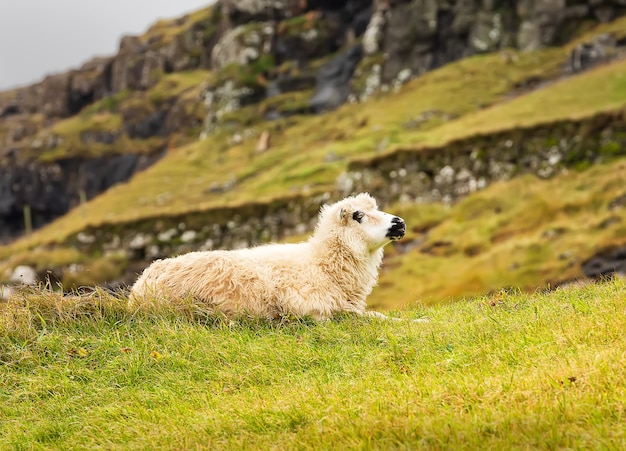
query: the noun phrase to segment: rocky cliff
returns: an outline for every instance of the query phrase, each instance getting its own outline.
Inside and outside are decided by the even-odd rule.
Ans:
[[[427,71],[466,56],[511,47],[528,51],[563,42],[595,23],[610,21],[626,12],[623,2],[608,0],[500,0],[478,1],[456,0],[356,0],[334,1],[296,0],[221,0],[212,6],[175,20],[158,22],[143,35],[122,38],[117,55],[95,59],[72,71],[47,77],[39,83],[0,94],[0,240],[11,240],[24,230],[23,210],[27,205],[32,211],[34,228],[61,215],[85,198],[89,199],[156,161],[165,150],[214,132],[227,123],[230,113],[248,104],[301,92],[300,101],[285,108],[279,103],[264,110],[264,119],[271,120],[292,114],[313,114],[336,107],[347,101],[360,102],[379,90],[389,90]],[[584,66],[596,48],[578,55],[574,66]]]

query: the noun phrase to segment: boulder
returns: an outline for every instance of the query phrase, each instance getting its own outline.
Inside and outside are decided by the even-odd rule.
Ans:
[[[516,10],[521,23],[518,33],[517,46],[523,51],[530,51],[538,49],[554,42],[558,30],[566,16],[566,0],[518,0]]]
[[[615,40],[611,35],[605,34],[597,37],[593,40],[589,42],[585,42],[578,45],[570,52],[568,63],[571,72],[576,73],[584,71],[598,64],[608,61],[611,57],[611,53],[615,50],[616,44]]]
[[[69,96],[71,77],[71,72],[64,73],[47,76],[42,82],[27,91],[24,96],[22,104],[26,110],[33,113],[40,112],[49,117],[63,117],[68,116],[71,112],[69,105]]]
[[[253,25],[239,26],[228,32],[220,39],[214,47],[211,54],[211,64],[213,68],[218,70],[230,64],[246,65],[254,61],[258,60],[261,55],[270,53],[272,49],[272,41],[274,33],[273,27],[270,24],[264,23]]]
[[[223,13],[229,22],[236,24],[242,24],[254,21],[281,20],[302,14],[307,9],[308,0],[222,0],[221,4]]]
[[[379,53],[384,36],[385,28],[387,21],[387,16],[389,12],[389,5],[385,2],[377,2],[377,5],[368,23],[362,38],[362,43],[365,56],[366,55],[373,55]]]
[[[203,94],[204,105],[206,110],[202,133],[200,137],[204,138],[213,132],[222,118],[226,115],[235,111],[246,105],[258,100],[259,91],[247,86],[238,86],[234,81],[230,79],[219,85],[211,87],[206,89]]]
[[[0,301],[4,301],[8,300],[11,296],[13,291],[11,287],[4,285],[0,285]]]
[[[164,126],[167,113],[167,109],[163,109],[141,114],[131,115],[126,112],[124,113],[127,117],[124,122],[126,131],[129,137],[133,139],[146,139],[155,136],[162,136],[164,133]]]
[[[422,2],[405,2],[399,3],[392,7],[388,15],[385,35],[383,42],[382,50],[387,56],[382,75],[384,82],[392,80],[401,70],[409,68],[414,73],[422,73],[433,67],[435,45],[438,26],[438,9],[436,0],[427,0]]]
[[[153,86],[159,79],[165,68],[165,58],[158,52],[149,50],[144,53],[121,53],[117,55],[113,61],[111,71],[111,89],[113,93],[128,89],[133,90],[145,90]]]
[[[616,274],[622,276],[626,276],[626,246],[624,246],[602,251],[586,261],[582,265],[582,269],[586,276],[593,279],[602,279]]]
[[[95,58],[86,63],[79,69],[71,72],[71,78],[69,86],[68,101],[68,109],[71,114],[76,114],[85,106],[90,104],[96,100],[104,97],[110,93],[111,65],[113,60],[112,56],[107,58]]]
[[[354,72],[356,67],[363,57],[363,48],[360,43],[348,49],[334,58],[328,63],[320,68],[317,76],[315,92],[309,103],[312,109],[317,112],[333,109],[344,103],[350,92],[350,81]]]

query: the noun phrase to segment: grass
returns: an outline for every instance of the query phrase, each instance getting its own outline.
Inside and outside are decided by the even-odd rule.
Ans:
[[[61,136],[77,135],[89,129],[100,130],[115,130],[122,126],[122,120],[119,115],[106,112],[100,112],[102,113],[91,114],[87,116],[76,116],[62,121],[58,123],[52,128],[52,132]]]
[[[177,19],[165,19],[159,20],[150,27],[145,33],[140,36],[142,42],[148,44],[153,44],[157,42],[161,45],[168,44],[181,35],[190,31],[195,25],[204,24],[207,29],[203,32],[210,33],[214,28],[207,25],[216,20],[213,5],[205,8],[197,10]]]
[[[626,76],[624,72],[626,61],[618,61],[598,68],[582,76],[572,77],[516,98],[503,104],[498,104],[455,121],[443,125],[423,139],[428,145],[440,145],[466,135],[469,129],[474,134],[486,134],[517,127],[528,127],[538,124],[551,122],[564,119],[579,119],[605,111],[612,111],[623,107],[626,99]]]
[[[56,247],[54,248],[41,248],[30,252],[22,253],[16,253],[6,260],[0,263],[0,275],[19,265],[27,265],[31,266],[38,271],[43,271],[51,267],[68,266],[73,263],[81,263],[85,260],[85,256],[76,249],[69,247]]]
[[[626,17],[622,17],[607,23],[603,23],[589,29],[582,33],[570,42],[566,47],[569,50],[582,43],[589,42],[598,36],[604,34],[611,35],[616,41],[620,41],[626,38]]]
[[[320,116],[290,118],[259,126],[251,126],[253,137],[237,145],[230,143],[234,130],[225,130],[206,139],[174,150],[162,160],[119,189],[113,189],[89,204],[84,215],[71,212],[62,219],[34,234],[26,244],[59,241],[89,225],[96,226],[106,223],[124,223],[148,216],[176,214],[198,209],[203,210],[226,204],[240,204],[253,200],[269,201],[286,193],[332,191],[337,177],[351,158],[362,158],[401,146],[415,145],[426,141],[441,144],[442,139],[460,138],[464,133],[470,135],[481,131],[480,124],[489,123],[496,128],[520,125],[505,111],[518,109],[513,102],[500,103],[506,94],[529,78],[549,77],[556,72],[566,57],[563,49],[552,49],[532,54],[523,54],[511,51],[504,57],[498,54],[482,55],[466,59],[431,72],[409,83],[401,92],[373,99],[362,105],[346,105],[337,111]],[[619,64],[610,69],[606,81],[602,70],[598,75],[584,74],[576,78],[591,80],[580,83],[587,91],[591,83],[598,85],[608,82],[605,94],[571,101],[566,108],[560,108],[557,94],[540,109],[552,119],[571,116],[570,111],[585,107],[588,114],[621,104],[618,88],[613,88],[612,79],[620,85]],[[460,118],[452,122],[430,121],[413,131],[405,126],[422,112],[435,110]],[[255,152],[256,140],[263,130],[271,131],[271,151],[261,154]],[[215,183],[226,183],[234,179],[240,181],[230,192],[218,194],[207,192],[206,188]],[[188,80],[201,80],[205,75],[199,70],[180,80],[169,80],[170,84],[187,87]],[[481,108],[495,103],[491,116],[501,119],[498,123],[489,122]],[[154,92],[166,92],[168,82],[164,81],[154,88]],[[529,107],[520,106],[520,112],[537,107],[537,102],[531,102]],[[260,118],[266,105],[261,105],[258,112]],[[338,161],[328,163],[329,155]]]
[[[623,176],[626,164],[623,159],[607,164],[594,166],[586,171],[569,173],[549,180],[540,180],[533,176],[523,176],[507,182],[496,183],[448,208],[440,205],[399,205],[386,208],[407,218],[409,230],[403,242],[408,250],[402,252],[402,247],[388,246],[378,290],[370,297],[371,304],[385,308],[397,308],[418,300],[425,303],[435,303],[511,287],[531,289],[583,278],[582,263],[601,248],[624,243],[626,232],[626,209],[609,207],[611,201],[624,194]]]
[[[405,241],[389,248],[379,285],[368,301],[378,309],[397,309],[391,315],[408,320],[428,315],[430,323],[382,321],[343,316],[320,325],[307,319],[271,322],[243,318],[235,324],[211,315],[192,303],[136,311],[129,308],[123,296],[62,297],[46,292],[19,293],[8,302],[0,302],[0,449],[169,448],[270,449],[512,449],[622,449],[626,447],[625,317],[626,283],[623,279],[538,293],[527,288],[580,277],[580,257],[612,243],[624,243],[626,216],[624,209],[609,209],[610,201],[624,194],[623,159],[545,181],[526,176],[488,187],[453,206],[401,204],[387,208],[407,218],[411,229]],[[528,78],[552,78],[571,46],[539,53],[477,56],[434,71],[409,83],[402,91],[318,117],[293,117],[259,125],[253,107],[246,107],[252,136],[238,145],[229,141],[236,129],[213,134],[208,140],[172,149],[160,163],[26,239],[0,249],[0,273],[18,264],[81,263],[71,282],[81,286],[92,271],[116,274],[126,263],[123,258],[85,257],[66,246],[48,246],[89,225],[130,224],[137,219],[268,199],[294,192],[333,190],[335,178],[351,160],[403,148],[437,145],[474,134],[582,116],[625,106],[624,62],[617,62],[525,94],[520,88]],[[55,127],[69,137],[90,128],[94,117],[102,127],[118,126],[118,110],[134,98],[127,92]],[[192,97],[208,74],[198,71],[164,77],[144,97],[157,105],[170,95]],[[183,20],[156,24],[152,36],[166,41],[209,15],[207,10]],[[255,153],[256,138],[266,129],[272,133],[272,149],[262,154]],[[208,193],[207,186],[236,179],[236,188],[220,195]],[[437,111],[435,118],[415,125],[422,112]],[[284,98],[285,106],[299,110],[299,99]],[[474,292],[493,294],[449,303]],[[622,34],[621,24],[602,29]]]
[[[45,293],[21,295],[0,307],[0,448],[57,449],[95,448],[122,449],[166,448],[273,449],[500,449],[523,448],[557,449],[619,449],[625,447],[626,394],[624,346],[626,284],[622,279],[606,283],[560,289],[553,292],[528,294],[506,292],[427,309],[418,305],[392,314],[405,320],[427,315],[430,323],[368,320],[347,316],[319,324],[306,320],[287,320],[276,323],[246,319],[233,323],[205,316],[197,306],[154,307],[151,311],[129,311],[124,300],[101,295],[90,298],[61,298]]]
[[[149,90],[147,96],[153,105],[157,105],[174,99],[184,95],[189,98],[199,99],[202,90],[210,78],[211,71],[203,70],[189,70],[191,71],[177,72],[162,76],[158,83]]]
[[[91,114],[107,112],[112,113],[118,112],[121,104],[126,101],[131,97],[133,93],[129,90],[125,89],[114,94],[103,98],[93,103],[84,109],[82,113],[85,114]]]

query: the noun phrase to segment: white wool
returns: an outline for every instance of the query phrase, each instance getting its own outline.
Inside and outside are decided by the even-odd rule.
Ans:
[[[384,246],[393,240],[387,236],[395,217],[378,210],[375,200],[367,194],[359,194],[322,208],[315,232],[307,241],[295,244],[270,244],[247,249],[192,252],[176,257],[155,261],[147,268],[132,287],[131,298],[134,302],[146,302],[193,297],[207,304],[210,308],[230,316],[242,314],[273,318],[286,314],[298,316],[310,316],[316,319],[327,319],[339,312],[365,313],[366,299],[376,284]],[[365,215],[359,222],[352,217],[358,210]]]

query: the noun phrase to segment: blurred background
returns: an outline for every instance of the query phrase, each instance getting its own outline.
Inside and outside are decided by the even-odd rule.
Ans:
[[[65,0],[61,2],[47,2],[39,0],[25,0],[18,2],[4,2],[0,16],[0,57],[3,62],[0,72],[0,89],[7,89],[41,81],[44,75],[68,70],[98,55],[111,55],[115,53],[120,37],[127,34],[140,34],[158,19],[176,17],[212,3],[205,0],[182,0],[175,3],[165,0],[125,2],[121,0],[93,3],[83,2],[79,0]]]
[[[321,204],[361,191],[371,192],[383,208],[406,218],[409,230],[405,239],[388,247],[378,287],[369,301],[377,309],[436,303],[510,289],[531,291],[626,274],[626,122],[626,6],[607,0],[382,1],[234,0],[88,4],[71,0],[59,5],[31,0],[3,6],[0,23],[0,298],[17,284],[37,284],[68,292],[96,285],[123,289],[152,260],[193,250],[232,249],[274,241],[299,241],[309,236]]]

